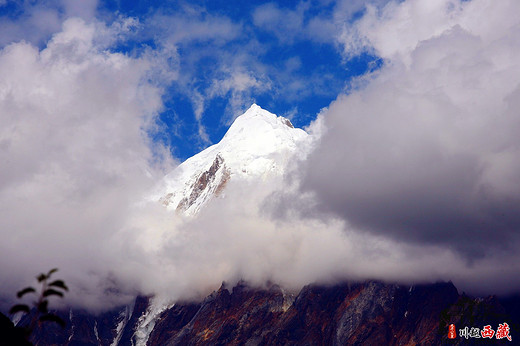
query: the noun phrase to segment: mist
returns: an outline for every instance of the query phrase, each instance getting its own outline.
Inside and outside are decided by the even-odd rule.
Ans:
[[[357,80],[361,88],[340,96],[319,116],[324,132],[317,147],[303,166],[302,191],[312,191],[317,196],[317,208],[348,222],[358,232],[427,250],[431,246],[448,250],[458,257],[451,265],[461,265],[450,277],[455,283],[467,280],[477,268],[495,267],[496,274],[489,277],[475,278],[467,290],[493,287],[497,292],[518,289],[518,283],[499,279],[503,275],[513,277],[517,271],[520,222],[520,167],[519,136],[520,64],[518,60],[520,36],[520,22],[512,13],[520,9],[518,3],[505,1],[496,6],[479,0],[467,2],[449,1],[434,2],[414,1],[390,3],[380,10],[370,8],[354,27],[344,31],[345,54],[368,49],[384,59],[384,65],[380,70]]]
[[[40,272],[59,267],[59,275],[71,285],[70,299],[88,306],[103,306],[102,293],[113,288],[108,278],[114,278],[121,255],[114,251],[111,236],[125,225],[133,207],[165,172],[176,165],[166,148],[148,139],[156,125],[155,119],[162,106],[162,85],[148,82],[156,67],[156,61],[145,55],[133,58],[106,50],[117,35],[124,35],[131,22],[119,22],[110,27],[98,22],[88,23],[74,17],[65,22],[61,32],[55,34],[43,50],[23,41],[8,45],[0,52],[0,162],[0,230],[2,237],[0,251],[1,293],[14,297],[16,290],[32,283],[31,279]]]
[[[520,62],[520,33],[519,4],[513,0],[494,3],[491,10],[486,1],[407,1],[368,8],[356,21],[345,26],[336,38],[345,58],[367,51],[384,59],[382,67],[355,80],[322,112],[308,129],[314,139],[307,152],[297,157],[284,176],[254,184],[230,180],[223,197],[215,198],[194,219],[173,213],[147,198],[160,179],[178,164],[170,149],[151,139],[160,128],[159,118],[167,85],[177,78],[177,72],[165,52],[148,50],[132,56],[110,51],[110,47],[131,31],[135,22],[124,18],[110,27],[100,22],[69,18],[43,48],[22,41],[9,44],[0,50],[0,233],[0,289],[2,299],[13,298],[17,290],[33,283],[35,274],[56,267],[70,288],[64,303],[97,311],[128,302],[138,294],[157,295],[170,300],[199,298],[218,288],[223,281],[232,284],[242,280],[261,286],[271,281],[295,292],[308,283],[374,279],[408,284],[452,280],[459,290],[475,294],[507,294],[520,288],[519,228],[520,224],[520,116]]]

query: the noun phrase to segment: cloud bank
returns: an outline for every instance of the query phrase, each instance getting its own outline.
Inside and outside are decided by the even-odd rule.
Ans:
[[[0,258],[2,274],[1,292],[12,292],[40,271],[59,266],[64,277],[80,276],[84,281],[97,280],[88,273],[105,276],[114,263],[108,235],[124,225],[131,206],[173,162],[168,153],[157,144],[152,145],[147,134],[154,131],[155,119],[162,106],[160,85],[150,83],[149,78],[154,69],[153,61],[146,56],[135,58],[107,51],[106,43],[112,43],[115,33],[124,35],[125,25],[106,26],[96,22],[88,24],[81,19],[73,18],[64,22],[62,30],[54,35],[42,51],[27,42],[12,43],[0,51],[0,112],[1,116],[0,137],[0,228],[3,240],[0,245]],[[83,293],[77,289],[70,294],[78,300]],[[94,291],[99,283],[94,282],[87,286]],[[84,296],[85,304],[89,303],[88,297]]]
[[[518,2],[506,1],[499,4],[475,0],[470,2],[448,1],[418,1],[392,2],[379,10],[369,7],[363,17],[343,33],[345,54],[370,49],[386,61],[381,70],[358,82],[365,87],[348,95],[340,95],[321,116],[326,129],[317,148],[306,163],[303,187],[316,193],[320,208],[345,220],[356,230],[396,241],[422,246],[436,245],[453,251],[474,266],[486,265],[500,257],[503,261],[495,267],[498,273],[480,281],[495,280],[501,270],[517,272],[520,219],[520,143],[519,136],[520,64],[516,58],[520,52],[520,22],[515,14],[520,8]]]
[[[287,176],[251,186],[245,182],[230,182],[224,199],[215,199],[196,219],[183,219],[165,211],[160,204],[140,202],[162,175],[175,165],[167,150],[152,140],[168,83],[189,86],[176,50],[191,34],[200,42],[197,31],[166,35],[158,46],[124,55],[110,49],[133,31],[138,21],[122,18],[111,25],[70,17],[41,50],[27,41],[11,43],[0,50],[0,233],[0,256],[1,292],[14,292],[30,282],[32,275],[55,266],[71,288],[68,303],[100,310],[130,300],[136,293],[164,295],[172,299],[197,297],[219,287],[222,281],[234,282],[243,279],[260,285],[270,280],[295,290],[311,282],[375,279],[404,282],[451,280],[461,289],[476,294],[507,293],[520,287],[518,244],[520,181],[519,129],[520,32],[519,7],[515,1],[494,2],[475,0],[469,2],[409,0],[370,7],[356,15],[345,4],[334,7],[336,40],[345,58],[368,51],[384,59],[382,69],[359,78],[320,115],[310,129],[318,138],[306,160],[294,166]],[[210,82],[196,100],[203,110],[206,96],[229,92],[239,105],[253,90],[269,88],[269,79],[259,79],[247,63],[248,54],[238,54],[221,68],[222,76]],[[221,29],[215,35],[232,40],[233,23],[210,15],[209,21]],[[300,29],[308,27],[313,20],[296,18],[306,10],[301,6],[291,13]],[[266,11],[286,11],[273,5],[256,11],[257,25],[263,25]],[[298,59],[291,59],[284,67],[299,69]]]

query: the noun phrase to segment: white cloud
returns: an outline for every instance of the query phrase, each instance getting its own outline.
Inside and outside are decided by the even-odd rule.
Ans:
[[[410,0],[390,3],[379,11],[371,7],[352,29],[355,42],[345,42],[346,55],[359,51],[359,41],[386,60],[382,69],[367,78],[363,87],[341,96],[319,117],[326,129],[318,147],[307,162],[304,186],[316,192],[322,208],[344,219],[356,230],[425,248],[433,245],[453,251],[462,257],[452,257],[453,281],[462,278],[477,289],[484,287],[502,290],[518,288],[518,282],[508,284],[490,269],[503,261],[505,270],[518,274],[516,247],[520,244],[519,229],[520,182],[516,173],[520,169],[518,99],[520,92],[520,64],[516,58],[520,53],[520,22],[516,14],[520,9],[517,1],[494,2],[477,0],[467,2]],[[490,271],[481,277],[465,260]]]
[[[236,59],[236,54],[231,54],[224,46],[242,36],[244,31],[241,23],[234,22],[226,16],[209,13],[205,8],[191,4],[183,4],[179,10],[175,13],[159,10],[143,21],[142,35],[151,38],[160,46],[175,47],[176,66],[173,70],[177,72],[175,86],[177,91],[186,95],[192,104],[195,120],[197,124],[198,138],[200,144],[204,147],[211,143],[203,118],[206,106],[215,95],[224,96],[234,87],[221,85],[227,88],[225,92],[211,90],[216,83],[226,84],[228,77],[226,73]],[[200,69],[207,69],[207,60],[214,64],[214,68],[202,73]],[[218,80],[217,74],[222,76],[223,80]],[[235,85],[240,87],[240,82],[236,81]],[[205,85],[208,80],[213,82]],[[182,53],[178,53],[179,49]]]
[[[437,4],[410,0],[367,11],[351,32],[386,60],[381,70],[364,79],[363,88],[341,96],[323,111],[310,129],[321,136],[308,162],[288,174],[286,181],[267,181],[263,184],[230,183],[224,199],[216,199],[196,220],[184,220],[166,212],[159,204],[136,204],[171,161],[162,147],[150,143],[146,135],[162,106],[162,86],[175,79],[181,86],[189,86],[192,74],[180,72],[178,45],[191,40],[231,40],[234,36],[232,23],[221,18],[200,28],[176,31],[155,50],[145,50],[138,58],[111,52],[109,48],[140,23],[125,18],[111,26],[69,18],[42,50],[30,43],[14,42],[0,50],[0,161],[4,163],[0,175],[0,275],[13,279],[2,283],[1,292],[14,292],[37,272],[56,266],[71,288],[70,300],[91,307],[106,307],[136,293],[162,293],[174,298],[205,294],[225,281],[244,279],[260,285],[269,279],[295,289],[314,281],[375,278],[405,282],[451,280],[463,290],[479,293],[499,293],[518,288],[518,256],[513,253],[518,242],[519,168],[519,119],[520,81],[518,5],[514,1],[493,3],[477,0],[461,3],[446,1]],[[207,89],[192,92],[197,120],[201,121],[206,98],[230,94],[233,114],[253,99],[255,93],[275,89],[265,66],[254,59],[255,41],[243,52],[228,53],[217,66],[214,81]],[[305,191],[294,190],[302,171]],[[286,67],[298,69],[298,60],[288,60]]]
[[[223,43],[239,36],[241,32],[241,25],[237,23],[233,23],[230,19],[224,16],[213,15],[208,13],[202,8],[194,8],[185,6],[180,14],[167,14],[159,11],[153,15],[146,21],[149,28],[154,30],[154,35],[157,35],[171,43],[177,44],[181,43],[217,41],[216,43]]]
[[[35,9],[32,13],[22,19],[16,20],[12,20],[8,18],[1,18],[0,25],[0,46],[4,46],[11,42],[21,40],[23,39],[32,43],[38,44],[43,40],[49,37],[60,28],[61,21],[57,12],[52,10],[39,9]]]
[[[98,4],[98,0],[87,0],[83,1],[67,0],[25,1],[14,1],[10,4],[16,9],[11,11],[15,16],[0,16],[0,47],[4,46],[9,43],[24,40],[36,45],[44,45],[47,40],[55,33],[59,31],[63,22],[69,18],[74,17],[78,17],[88,21],[92,20],[95,16]],[[8,2],[2,2],[0,6],[4,5]]]
[[[519,268],[513,257],[499,255],[470,265],[454,251],[438,245],[410,244],[382,236],[363,233],[343,220],[335,217],[320,218],[311,196],[283,202],[281,198],[298,198],[298,193],[285,181],[274,179],[256,183],[229,181],[225,198],[213,200],[196,219],[175,222],[167,213],[156,210],[149,214],[141,214],[130,223],[142,230],[140,239],[129,244],[147,244],[145,252],[123,263],[118,269],[120,273],[131,273],[137,267],[142,274],[131,286],[138,287],[144,292],[157,294],[175,299],[184,298],[198,298],[219,287],[223,280],[232,285],[239,280],[245,280],[254,285],[263,285],[267,282],[275,282],[290,290],[298,291],[304,285],[315,282],[330,283],[339,280],[354,280],[377,279],[403,283],[434,282],[438,280],[453,280],[459,289],[474,294],[504,293],[520,284],[515,274]],[[135,254],[143,251],[142,246],[136,249],[123,242],[121,246]],[[294,202],[298,203],[299,213],[286,207],[294,206]],[[136,233],[131,232],[120,239],[132,239]],[[273,218],[273,213],[285,212],[285,216]]]
[[[271,89],[271,81],[266,77],[245,69],[241,65],[240,60],[229,67],[225,66],[219,72],[218,78],[214,79],[207,91],[207,96],[209,99],[217,97],[224,97],[228,95],[230,96],[227,113],[231,115],[228,119],[228,124],[231,124],[232,121],[246,110],[248,106],[255,102],[253,95],[262,93]]]
[[[352,29],[360,36],[368,46],[373,48],[379,56],[391,58],[394,54],[402,54],[406,60],[406,55],[415,49],[418,43],[425,39],[429,39],[442,33],[460,21],[461,5],[458,0],[447,0],[430,2],[420,1],[407,1],[403,3],[391,2],[381,9],[371,5],[367,6],[366,13],[356,24]],[[359,47],[351,47],[352,42],[356,43],[355,39],[349,43],[353,38],[348,26],[345,33],[347,53],[351,53],[350,49],[357,53]]]
[[[2,282],[2,293],[13,292],[36,273],[57,266],[63,278],[79,277],[71,280],[71,299],[87,304],[103,304],[96,286],[105,280],[122,254],[113,252],[110,234],[125,224],[134,203],[154,182],[150,175],[157,177],[163,172],[162,167],[171,167],[171,159],[164,149],[149,141],[146,131],[153,129],[155,118],[162,107],[160,85],[149,84],[148,73],[155,66],[145,55],[141,58],[131,58],[122,54],[109,52],[98,42],[107,42],[113,31],[100,23],[87,24],[81,19],[73,18],[64,22],[62,31],[54,35],[42,51],[25,42],[12,43],[0,51],[0,160],[3,164],[0,174],[0,231],[4,240],[0,246],[0,270],[3,277],[10,277],[9,282]],[[88,292],[92,297],[82,291],[82,284]]]
[[[284,41],[294,39],[294,35],[296,35],[303,30],[304,13],[308,8],[309,3],[300,3],[295,10],[287,9],[282,9],[274,3],[267,3],[256,8],[253,14],[253,21],[256,26],[264,28],[265,30],[273,32],[279,39]]]
[[[64,9],[67,17],[77,17],[85,19],[90,19],[95,17],[96,12],[99,0],[84,0],[80,1],[70,0],[61,0],[61,5]]]
[[[333,11],[324,11],[321,14],[323,8],[314,6],[309,2],[300,1],[294,8],[289,8],[281,7],[272,2],[258,6],[254,11],[252,15],[254,25],[263,30],[276,36],[279,41],[286,44],[290,44],[299,40],[309,40],[321,43],[333,43],[339,24],[343,22],[344,17],[340,23],[332,17]],[[311,10],[315,10],[319,13],[312,13]]]
[[[252,14],[254,25],[261,29],[274,35],[281,42],[285,44],[290,44],[296,41],[301,41],[310,40],[317,43],[333,43],[339,38],[342,27],[350,27],[353,20],[368,7],[374,10],[381,7],[390,0],[373,0],[369,1],[361,0],[343,0],[341,1],[321,1],[317,2],[309,1],[300,1],[292,7],[281,6],[274,2],[270,2],[256,7]],[[346,39],[342,39],[344,45]],[[344,31],[343,35],[347,35]]]
[[[355,29],[361,39],[386,60],[380,72],[364,78],[363,88],[338,97],[320,116],[311,129],[322,136],[309,160],[289,175],[285,183],[277,181],[251,186],[230,184],[224,200],[216,200],[196,220],[171,222],[166,215],[133,214],[137,221],[132,222],[145,235],[137,241],[130,241],[139,233],[126,229],[128,242],[120,246],[134,248],[134,260],[125,262],[118,270],[131,273],[134,267],[145,273],[141,282],[131,275],[125,277],[146,292],[159,292],[179,297],[208,293],[224,280],[232,282],[243,278],[259,285],[269,280],[297,289],[308,282],[374,278],[404,282],[451,280],[461,289],[475,294],[504,293],[518,288],[518,258],[514,250],[518,243],[518,166],[518,121],[519,66],[515,58],[518,54],[518,26],[512,2],[503,2],[485,31],[476,25],[488,3],[476,0],[466,3],[446,2],[434,5],[418,1],[392,3],[380,10],[368,10]],[[230,62],[212,85],[210,96],[235,92],[238,106],[251,96],[250,90],[266,88],[269,84],[241,64],[245,54]],[[302,170],[304,193],[292,190]],[[409,23],[423,24],[416,34]],[[131,245],[147,243],[146,250]]]
[[[202,119],[205,108],[205,98],[197,91],[191,91],[191,97],[192,103],[194,107],[194,112],[195,118],[197,122],[198,128],[198,135],[201,141],[206,145],[211,144],[207,131],[202,122]]]

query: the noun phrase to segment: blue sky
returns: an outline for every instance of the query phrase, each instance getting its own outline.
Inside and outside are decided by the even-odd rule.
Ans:
[[[62,22],[69,16],[76,15],[88,21],[98,20],[108,25],[124,18],[136,19],[135,26],[117,42],[108,47],[113,52],[120,52],[137,58],[146,50],[163,51],[170,55],[165,58],[168,68],[179,75],[162,84],[164,109],[160,110],[159,130],[150,132],[150,136],[170,147],[172,154],[182,161],[211,144],[218,142],[234,118],[255,102],[274,113],[289,117],[297,127],[307,126],[321,109],[328,106],[348,85],[352,78],[381,67],[382,61],[375,56],[366,53],[346,57],[336,38],[345,20],[335,22],[334,15],[343,4],[327,1],[246,2],[242,1],[88,1],[82,6],[73,5],[66,1],[6,1],[0,9],[0,18],[9,19],[11,26],[26,25],[27,30],[12,28],[13,36],[3,38],[4,45],[19,40],[25,40],[44,48],[49,38],[59,30]],[[41,24],[32,20],[45,11],[55,23]],[[360,15],[364,9],[355,3],[348,10],[352,19]]]

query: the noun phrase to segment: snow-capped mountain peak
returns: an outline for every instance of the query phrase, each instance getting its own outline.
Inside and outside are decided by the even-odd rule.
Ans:
[[[187,215],[194,215],[213,197],[221,195],[230,180],[243,179],[256,179],[260,181],[283,174],[289,161],[298,153],[298,148],[309,139],[305,131],[295,128],[288,119],[277,116],[254,104],[245,113],[236,118],[220,142],[207,148],[184,162],[165,177],[153,197],[165,205],[168,209],[180,211]]]

